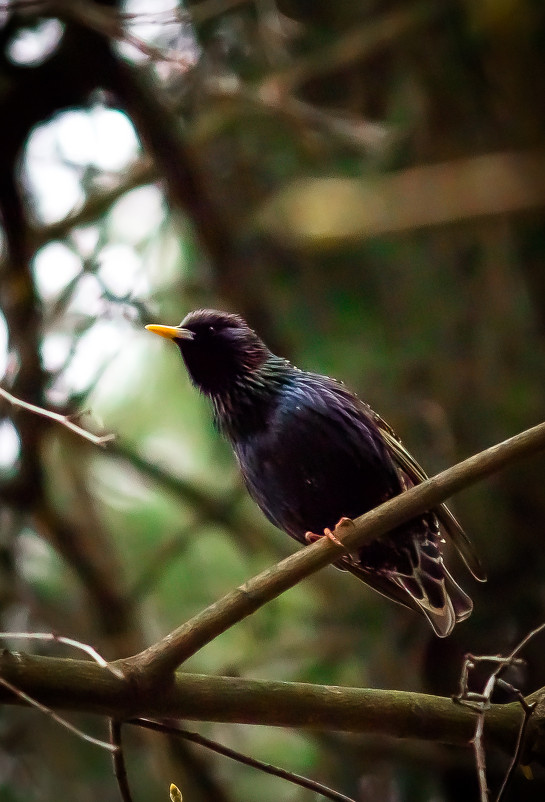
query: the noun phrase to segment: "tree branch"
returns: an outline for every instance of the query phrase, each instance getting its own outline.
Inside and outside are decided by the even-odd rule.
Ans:
[[[56,712],[37,700],[14,684],[10,683],[4,676],[0,676],[0,686],[10,693],[22,703],[38,710],[83,740],[110,751],[114,751],[116,747],[106,742],[96,738],[88,734],[57,714]]]
[[[112,756],[114,772],[123,802],[133,802],[127,775],[125,760],[121,737],[121,722],[114,719],[110,719],[110,732],[111,742],[114,749]]]
[[[115,663],[126,672],[123,679],[94,662],[16,655],[5,651],[0,657],[0,671],[6,683],[0,690],[0,701],[23,704],[25,692],[47,706],[88,711],[116,718],[173,716],[187,719],[305,727],[380,734],[467,746],[474,732],[474,713],[451,703],[451,699],[407,692],[331,687],[173,673],[169,683],[164,679],[179,663],[226,629],[305,577],[337,558],[340,548],[325,537],[258,575],[190,620],[158,643],[134,657]],[[337,528],[344,547],[353,550],[439,503],[452,494],[515,461],[545,448],[545,422],[471,457],[355,520],[353,527]],[[520,727],[521,709],[518,703],[492,706],[486,717],[485,740],[512,750]],[[545,690],[529,696],[530,703],[537,702],[528,730],[528,743],[533,758],[545,763],[545,741],[540,734],[545,728]],[[21,691],[14,695],[8,684]]]
[[[305,578],[339,557],[339,547],[326,537],[299,551],[251,579],[202,611],[161,640],[139,654],[122,662],[126,669],[137,674],[141,680],[153,683],[159,677],[171,673],[183,662],[220,634]],[[545,448],[545,422],[463,461],[354,520],[354,527],[338,527],[336,533],[347,550],[353,550],[380,537],[406,521],[438,505],[454,493],[522,458]]]
[[[150,183],[160,180],[155,166],[148,156],[143,155],[130,168],[129,172],[119,176],[114,187],[107,190],[99,189],[94,190],[92,194],[88,195],[82,207],[56,222],[32,227],[29,234],[32,247],[34,251],[49,241],[66,238],[72,229],[95,221],[109,211],[116,201],[130,191]]]
[[[40,657],[4,652],[0,657],[0,672],[7,681],[50,707],[90,712],[122,720],[135,717],[212,721],[365,733],[400,738],[410,738],[467,747],[474,732],[475,713],[456,704],[449,698],[402,691],[353,688],[177,673],[172,683],[156,688],[136,689],[129,678],[121,680],[94,662],[62,658]],[[492,705],[486,715],[485,738],[487,743],[509,750],[513,750],[521,718],[521,706],[517,703]],[[545,720],[545,706],[537,707],[529,726],[529,744]],[[21,698],[0,687],[0,703],[24,704]],[[533,758],[545,762],[545,748],[534,751]]]
[[[309,789],[326,798],[340,802],[354,802],[354,800],[318,782],[254,758],[220,744],[195,732],[188,731],[178,726],[141,718],[129,719],[128,723],[137,726],[181,738],[204,747],[233,760],[261,771],[281,778],[301,787]]]
[[[58,423],[62,425],[95,445],[104,446],[115,438],[114,434],[96,435],[84,429],[73,422],[70,417],[66,416],[19,399],[1,387],[0,388],[0,397],[3,398],[14,407],[22,409]]]
[[[267,199],[257,213],[256,222],[259,229],[292,247],[320,248],[430,227],[438,227],[483,218],[515,214],[543,207],[545,200],[545,152],[541,149],[499,151],[411,167],[377,177],[371,180],[356,178],[324,177],[300,179],[285,185]],[[332,211],[336,206],[339,211],[336,217]],[[321,213],[325,208],[330,212],[327,216]]]

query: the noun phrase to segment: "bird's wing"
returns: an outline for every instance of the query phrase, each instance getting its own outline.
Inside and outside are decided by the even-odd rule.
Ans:
[[[321,533],[325,527],[334,527],[342,516],[355,517],[403,490],[400,472],[389,457],[382,435],[372,420],[346,391],[331,380],[302,373],[284,392],[269,416],[268,425],[235,442],[235,450],[248,490],[270,521],[304,544],[306,531]]]
[[[367,571],[360,566],[352,562],[348,559],[343,559],[334,564],[335,567],[343,571],[347,571],[351,573],[381,595],[394,601],[405,607],[419,612],[419,608],[411,595],[405,590],[393,582],[390,578],[375,572]]]
[[[485,582],[487,577],[473,545],[458,521],[443,502],[439,507],[433,509],[447,535],[448,534],[470,572],[478,581]],[[425,472],[403,445],[391,427],[374,411],[369,410],[381,431],[389,451],[395,463],[409,478],[415,484],[419,484],[429,478]]]

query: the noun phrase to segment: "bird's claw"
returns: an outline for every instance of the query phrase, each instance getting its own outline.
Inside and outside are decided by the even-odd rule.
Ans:
[[[344,549],[344,547],[342,543],[336,536],[332,530],[328,528],[324,528],[324,536],[326,537],[338,546]]]
[[[325,537],[342,549],[350,556],[352,555],[336,535],[337,530],[341,528],[345,528],[348,526],[353,526],[353,521],[346,517],[342,517],[336,525],[333,531],[327,527],[324,530],[323,534],[317,534],[310,531],[305,533],[305,541],[310,544],[315,542],[323,537]]]

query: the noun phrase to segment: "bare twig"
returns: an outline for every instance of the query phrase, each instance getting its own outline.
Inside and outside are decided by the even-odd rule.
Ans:
[[[181,477],[176,476],[142,456],[136,449],[121,440],[117,439],[111,449],[112,455],[128,462],[131,467],[142,473],[149,479],[157,483],[175,497],[183,499],[198,510],[199,514],[207,519],[220,523],[228,528],[233,529],[235,516],[234,512],[239,501],[242,488],[237,488],[226,498],[214,496],[204,491],[200,486]]]
[[[114,434],[100,435],[96,435],[84,429],[73,422],[68,416],[48,410],[17,398],[4,389],[0,387],[0,396],[13,406],[33,413],[56,422],[64,426],[70,430],[94,444],[102,447],[116,438]]]
[[[44,705],[23,691],[0,675],[0,684],[20,699],[31,706],[36,708],[65,728],[84,740],[90,743],[112,752],[116,749],[111,744],[89,735],[73,725],[65,719],[61,717],[48,707]]]
[[[151,45],[134,34],[123,25],[123,20],[117,11],[95,3],[77,2],[70,0],[49,0],[46,4],[48,14],[57,16],[59,19],[72,20],[105,37],[112,40],[129,44],[151,60],[171,63],[185,71],[194,65],[196,58],[195,52],[187,48],[185,53],[167,50]]]
[[[202,0],[198,5],[190,11],[174,8],[170,10],[147,12],[125,12],[117,10],[110,10],[108,17],[115,15],[116,19],[130,23],[141,22],[141,23],[162,25],[182,22],[190,20],[197,24],[201,23],[227,12],[238,6],[246,4],[251,0]],[[52,15],[59,4],[53,0],[0,0],[0,7],[12,11],[24,12],[43,15]]]
[[[338,558],[340,549],[328,538],[322,538],[253,578],[201,612],[157,643],[131,659],[131,663],[146,674],[149,681],[173,672],[181,663],[223,632],[311,574]],[[417,486],[406,491],[355,520],[354,526],[339,528],[335,533],[349,551],[375,540],[411,518],[437,506],[451,495],[523,457],[545,448],[545,422],[465,460]]]
[[[460,692],[453,700],[476,712],[477,716],[475,730],[472,740],[475,756],[481,802],[488,802],[489,798],[486,776],[486,761],[483,743],[485,712],[491,707],[491,697],[496,686],[501,683],[515,693],[523,709],[523,718],[519,728],[514,754],[498,795],[496,802],[500,802],[505,790],[519,763],[523,749],[529,721],[536,704],[535,702],[528,704],[520,692],[500,679],[500,674],[508,667],[521,664],[524,662],[517,656],[527,643],[538,634],[545,629],[544,623],[526,635],[508,656],[491,655],[485,656],[466,655],[460,679]],[[468,691],[468,684],[469,672],[474,669],[476,664],[489,663],[497,665],[489,676],[481,693]]]
[[[156,167],[148,156],[142,155],[130,166],[129,171],[119,176],[118,180],[115,185],[106,190],[97,189],[90,193],[81,207],[57,222],[31,228],[30,235],[33,249],[37,249],[46,243],[54,239],[62,239],[68,235],[73,228],[95,221],[106,213],[117,200],[131,190],[158,180],[158,176]]]
[[[519,731],[515,748],[512,759],[497,796],[496,802],[501,802],[504,797],[505,792],[516,770],[520,763],[525,745],[529,722],[537,704],[537,702],[528,703],[518,689],[512,688],[523,710],[523,719]],[[499,682],[502,682],[500,678]]]
[[[89,645],[71,638],[51,633],[39,633],[11,632],[0,632],[0,639],[29,639],[60,643],[75,648],[88,654],[97,664],[111,672],[114,676],[120,679],[124,679],[124,674],[119,668],[105,660],[93,647]]]
[[[158,722],[142,718],[135,718],[127,721],[127,723],[164,733],[178,736],[184,739],[205,747],[217,753],[243,764],[286,780],[296,785],[309,789],[334,802],[355,802],[351,798],[317,782],[264,762],[222,745],[195,732],[186,730],[174,725],[168,725]]]
[[[178,22],[191,21],[197,24],[204,22],[221,15],[241,5],[249,4],[250,0],[202,0],[196,5],[187,10],[181,8],[160,12],[117,12],[120,19],[135,22],[156,22],[160,24],[177,21]]]
[[[242,104],[274,115],[278,115],[300,132],[302,126],[322,131],[345,145],[371,153],[384,152],[400,137],[393,127],[385,124],[373,122],[363,118],[323,109],[288,94],[272,91],[269,85],[256,89],[240,84],[229,85],[219,80],[215,81],[210,79],[205,86],[210,97],[222,101],[231,101],[230,111],[225,103],[222,112],[222,126],[230,113],[235,117],[240,115]],[[211,129],[207,129],[206,137],[211,137]]]
[[[112,752],[112,756],[114,771],[118,784],[123,802],[133,802],[128,780],[121,738],[121,722],[114,719],[110,719],[110,733],[111,743],[114,748]]]

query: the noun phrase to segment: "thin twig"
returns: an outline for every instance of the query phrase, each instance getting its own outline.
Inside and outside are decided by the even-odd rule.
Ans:
[[[32,248],[36,250],[41,246],[54,239],[63,239],[68,236],[72,229],[95,221],[106,213],[118,199],[131,190],[151,183],[158,180],[157,170],[151,159],[146,155],[140,155],[136,161],[132,163],[127,172],[119,176],[114,186],[106,190],[98,188],[91,190],[82,206],[57,222],[31,227],[30,234]]]
[[[121,722],[115,719],[111,719],[109,724],[111,743],[114,748],[112,752],[113,767],[123,802],[133,802],[128,780],[121,738]]]
[[[353,799],[322,784],[291,772],[264,762],[222,745],[195,732],[186,730],[174,725],[169,725],[143,718],[131,718],[126,723],[131,724],[167,734],[175,735],[202,746],[231,759],[269,774],[279,777],[299,786],[313,791],[335,802],[355,802]]]
[[[517,697],[524,713],[520,728],[518,733],[516,746],[512,759],[497,796],[496,802],[501,802],[512,778],[516,770],[520,763],[526,740],[526,736],[529,722],[538,702],[527,703],[520,691],[517,691]]]
[[[223,109],[223,121],[230,112],[234,117],[240,114],[240,105],[245,104],[274,115],[279,115],[300,132],[302,126],[323,131],[330,136],[346,145],[372,153],[382,152],[391,147],[399,136],[392,127],[365,119],[326,111],[291,95],[271,90],[269,85],[256,89],[243,85],[227,85],[222,81],[209,79],[206,84],[207,93],[211,98],[222,101],[231,101],[231,110]]]
[[[486,762],[485,753],[483,745],[484,715],[482,711],[478,716],[474,737],[470,740],[473,745],[476,764],[480,798],[480,802],[488,802],[488,789],[486,775]]]
[[[118,13],[96,3],[74,2],[74,0],[52,0],[49,4],[49,14],[55,14],[60,19],[70,19],[105,37],[112,40],[129,44],[151,60],[158,62],[168,62],[185,71],[189,70],[195,63],[197,58],[195,49],[186,48],[184,53],[163,49],[150,44],[134,34],[122,25],[122,20]]]
[[[89,645],[71,638],[51,633],[37,633],[15,632],[0,632],[0,639],[23,639],[40,640],[50,642],[57,642],[75,648],[88,654],[97,664],[111,672],[114,676],[120,679],[124,679],[124,673],[118,668],[104,659],[93,647]]]
[[[327,537],[315,542],[251,579],[205,609],[161,640],[130,660],[147,675],[149,681],[173,672],[180,664],[220,634],[311,574],[338,558],[340,549]],[[375,540],[405,522],[437,506],[454,493],[522,458],[545,448],[545,422],[473,456],[393,498],[355,520],[353,526],[338,528],[335,533],[349,552]]]
[[[248,4],[251,0],[201,0],[197,6],[189,11],[180,8],[151,12],[124,12],[117,10],[111,11],[109,16],[114,16],[121,22],[155,24],[161,25],[191,21],[197,24],[204,22],[228,12],[238,6]],[[58,4],[55,0],[0,0],[0,7],[10,11],[31,12],[42,15],[52,15]]]
[[[0,396],[13,406],[33,413],[56,422],[60,424],[94,444],[103,447],[109,442],[115,439],[115,434],[100,435],[96,435],[84,429],[73,422],[68,416],[48,410],[17,398],[4,389],[0,387]]]
[[[250,0],[201,0],[198,4],[187,10],[181,8],[160,12],[116,12],[120,19],[132,22],[141,22],[152,23],[157,21],[157,24],[177,22],[187,22],[191,21],[195,24],[199,24],[226,13],[241,5],[249,4]],[[163,14],[163,20],[159,19]],[[172,15],[169,17],[165,15]]]
[[[496,685],[501,682],[500,675],[506,668],[523,662],[517,656],[527,643],[538,634],[545,629],[545,622],[525,636],[509,655],[505,656],[496,655],[486,656],[466,655],[460,680],[460,692],[453,700],[476,712],[477,718],[474,734],[471,740],[474,749],[479,787],[480,802],[488,802],[489,798],[486,776],[486,761],[483,740],[485,713],[491,706],[491,698]],[[502,796],[519,762],[522,753],[529,720],[535,707],[535,703],[527,704],[519,690],[511,688],[516,694],[523,709],[523,719],[518,731],[515,751],[506,775],[502,783],[496,802],[500,802]],[[469,692],[468,687],[469,671],[475,668],[477,663],[494,663],[496,667],[489,676],[481,693]]]
[[[18,688],[3,677],[0,676],[0,684],[26,703],[34,707],[51,718],[59,724],[87,742],[98,746],[111,752],[116,748],[109,743],[93,737],[84,732],[57,714],[52,710]]]

